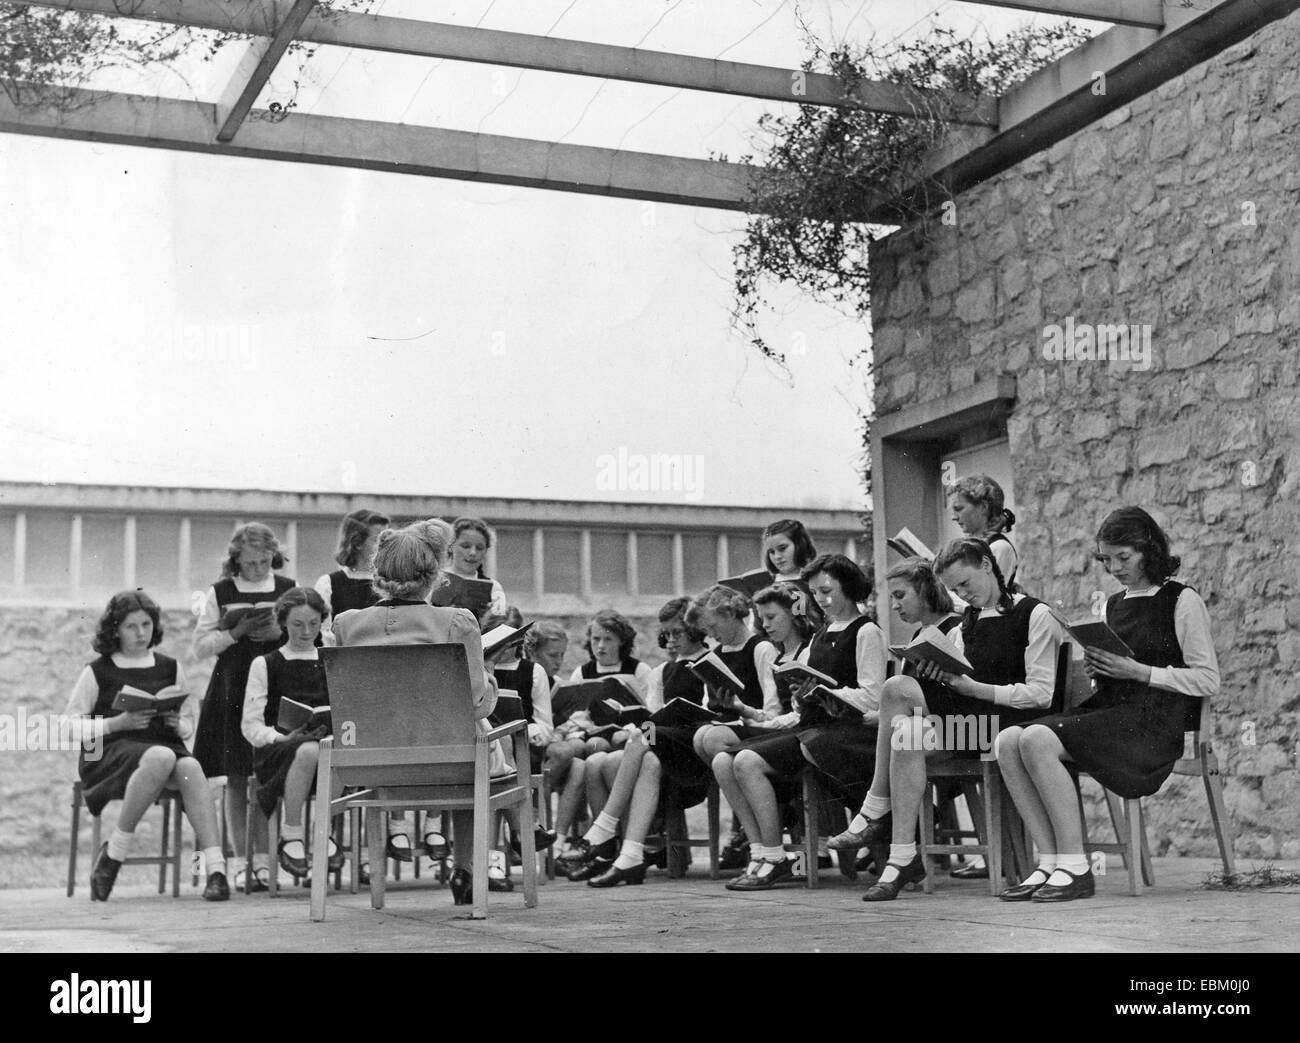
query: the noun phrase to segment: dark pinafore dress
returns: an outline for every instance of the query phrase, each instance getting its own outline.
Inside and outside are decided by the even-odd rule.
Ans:
[[[281,699],[286,697],[309,706],[328,706],[329,700],[323,664],[318,660],[286,659],[279,649],[264,656],[267,676],[267,696],[263,719],[266,726],[276,727]],[[283,794],[286,780],[297,750],[304,742],[314,741],[300,736],[253,749],[252,755],[253,771],[258,781],[258,802],[265,814],[270,815]]]
[[[521,701],[523,715],[526,722],[532,722],[534,710],[532,700],[534,669],[538,665],[532,660],[525,657],[519,660],[512,671],[503,666],[494,672],[500,689],[516,692]],[[540,774],[545,757],[545,747],[529,743],[531,770],[532,774]],[[548,687],[551,680],[548,676]]]
[[[1196,727],[1200,708],[1198,698],[1151,687],[1138,681],[1096,677],[1094,696],[1072,712],[1039,719],[1036,723],[1054,729],[1076,766],[1087,771],[1108,789],[1125,798],[1139,798],[1157,793],[1183,752],[1185,731]],[[1106,624],[1133,650],[1135,660],[1148,666],[1181,668],[1186,665],[1175,632],[1175,607],[1184,585],[1169,579],[1153,596],[1125,597],[1122,591],[1107,600]]]
[[[1031,615],[1041,601],[1023,594],[1010,611],[985,618],[969,608],[961,623],[961,630],[964,654],[973,667],[971,678],[989,685],[1006,685],[1022,683],[1026,680],[1025,651],[1028,646]],[[960,694],[941,684],[923,687],[929,714],[944,717],[973,718],[964,724],[959,734],[966,736],[988,737],[990,744],[999,730],[1030,722],[1046,715],[1048,709],[1008,707]],[[982,752],[978,743],[965,742],[959,750],[945,750],[941,755],[946,758],[979,758]]]
[[[741,702],[752,708],[760,710],[764,708],[763,688],[754,659],[756,647],[769,639],[754,633],[741,648],[728,651],[716,649],[716,654],[728,668],[742,682],[744,690],[740,697]],[[744,721],[726,726],[742,741],[770,735],[770,730],[757,727]],[[716,693],[709,693],[708,704],[715,702]]]
[[[800,744],[826,778],[829,792],[847,806],[856,809],[865,797],[874,773],[878,726],[864,720],[862,714],[838,703],[829,711],[818,704],[805,709],[798,733]],[[838,632],[823,626],[810,643],[808,662],[811,667],[835,678],[840,687],[859,688],[857,660],[857,638],[863,627],[877,625],[865,616],[859,616]]]
[[[594,659],[589,660],[581,666],[581,676],[585,679],[595,679],[623,674],[633,677],[642,661],[634,657],[622,657],[618,671],[599,671],[598,665]]]
[[[195,744],[195,754],[209,779],[221,776],[237,779],[252,774],[252,749],[242,734],[241,725],[244,694],[249,670],[254,659],[273,651],[286,641],[283,632],[278,639],[264,642],[242,638],[218,656],[201,709]],[[295,585],[291,578],[275,575],[273,592],[240,592],[231,578],[220,579],[213,587],[220,612],[226,605],[276,600]]]
[[[191,756],[183,741],[160,720],[154,720],[145,729],[104,735],[99,758],[88,758],[84,749],[79,759],[78,771],[83,785],[84,799],[92,815],[99,816],[109,801],[123,799],[127,782],[138,766],[142,755],[152,746],[163,746],[173,751],[178,759]],[[89,716],[107,718],[116,717],[121,711],[113,709],[112,704],[119,691],[128,685],[153,694],[175,683],[178,675],[176,660],[155,651],[153,667],[124,668],[117,666],[109,656],[102,656],[89,664],[99,689],[98,696]]]
[[[694,750],[693,737],[698,729],[695,725],[673,726],[656,726],[654,733],[654,743],[651,749],[661,764],[660,807],[689,808],[706,799],[708,784],[712,777],[711,769]],[[698,705],[704,704],[705,690],[703,682],[690,671],[682,659],[665,663],[663,673],[663,699],[665,706],[676,697]]]
[[[349,577],[341,568],[329,574],[331,598],[330,607],[331,618],[336,618],[341,612],[370,607],[378,603],[380,596],[374,589],[372,579],[367,578],[358,579]]]

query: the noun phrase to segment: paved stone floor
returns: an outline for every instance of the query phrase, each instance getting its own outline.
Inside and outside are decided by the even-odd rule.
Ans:
[[[630,951],[792,951],[1257,952],[1300,951],[1300,887],[1225,892],[1201,887],[1215,863],[1207,859],[1156,859],[1156,887],[1135,898],[1127,894],[1123,874],[1101,878],[1096,898],[1058,906],[1014,905],[991,900],[984,884],[937,877],[934,895],[907,891],[892,903],[865,905],[859,900],[864,884],[847,882],[828,870],[816,892],[792,884],[759,894],[733,894],[698,872],[675,882],[653,871],[645,885],[601,891],[559,879],[541,887],[537,909],[525,910],[521,893],[493,896],[487,922],[461,919],[446,888],[427,881],[390,884],[384,911],[370,910],[368,894],[331,893],[326,922],[310,923],[306,890],[289,891],[281,898],[235,896],[225,904],[204,903],[186,879],[179,900],[161,896],[141,881],[146,869],[123,881],[108,903],[90,903],[83,880],[71,900],[61,889],[0,890],[0,952],[443,951],[625,952]]]

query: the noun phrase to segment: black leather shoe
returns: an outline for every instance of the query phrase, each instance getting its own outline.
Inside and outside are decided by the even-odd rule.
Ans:
[[[907,865],[900,867],[898,875],[888,882],[877,882],[867,889],[862,898],[864,902],[886,901],[895,899],[904,886],[924,880],[926,873],[924,862],[918,853]]]
[[[987,865],[968,863],[960,867],[951,871],[950,875],[952,878],[965,880],[987,880],[989,875]]]
[[[225,874],[221,872],[215,872],[208,875],[205,888],[202,896],[204,901],[227,901],[230,897],[230,889]]]
[[[750,861],[750,845],[742,836],[737,835],[732,837],[720,852],[719,859],[719,870],[745,869]]]
[[[570,867],[584,865],[596,860],[611,861],[618,855],[619,845],[617,838],[610,838],[603,842],[593,845],[581,838],[570,854],[561,858],[561,862],[568,863]]]
[[[1045,884],[1030,897],[1032,902],[1063,902],[1081,898],[1092,898],[1095,893],[1095,880],[1090,870],[1078,875],[1059,869],[1057,871],[1062,872],[1071,877],[1071,881],[1064,885]]]
[[[868,819],[865,827],[860,833],[848,829],[828,840],[828,847],[832,850],[853,850],[881,843],[889,843],[892,836],[892,814],[888,814],[879,819]]]
[[[455,867],[452,872],[449,884],[452,893],[454,905],[460,906],[472,904],[473,899],[472,890],[472,878],[470,872],[462,867]]]
[[[647,865],[644,861],[628,869],[620,869],[611,864],[604,873],[587,880],[587,886],[602,888],[614,887],[621,883],[626,883],[630,885],[639,885],[644,883]]]
[[[413,861],[413,853],[408,838],[408,842],[405,846],[394,845],[394,836],[389,836],[386,843],[386,856],[391,859],[408,863]],[[405,834],[397,834],[397,836],[405,836]]]
[[[753,891],[770,889],[780,883],[794,878],[793,860],[786,858],[778,862],[769,862],[765,860],[756,863],[755,871],[744,875],[731,883],[728,889],[736,891]],[[771,866],[770,872],[764,873],[760,871],[765,866]]]
[[[445,860],[450,854],[450,846],[443,835],[434,831],[424,833],[423,842],[423,847],[425,855],[435,861]],[[404,860],[409,862],[409,858]]]
[[[489,874],[488,881],[488,886],[489,892],[514,892],[514,887],[513,882],[510,878],[505,876],[499,877]]]
[[[91,901],[106,901],[110,895],[116,880],[119,871],[123,863],[108,856],[106,842],[101,847],[90,877]]]
[[[600,858],[570,867],[568,874],[568,880],[575,882],[588,881],[606,872],[613,865],[613,858]]]
[[[301,878],[306,876],[309,868],[304,849],[304,857],[294,857],[288,854],[285,849],[288,841],[280,839],[277,846],[277,855],[280,866],[288,873],[295,878]]]
[[[327,858],[327,868],[330,873],[335,873],[340,871],[343,867],[346,861],[346,852],[339,846],[337,842],[330,838],[331,850]]]
[[[1018,902],[1029,901],[1035,893],[1043,887],[1049,874],[1045,871],[1036,869],[1025,881],[1004,890],[998,896],[1000,900],[1011,902]],[[1038,882],[1031,882],[1036,875],[1041,878]]]
[[[537,853],[542,853],[551,847],[558,839],[557,832],[539,826],[535,828],[534,839],[534,845]],[[518,838],[512,835],[510,839],[509,846],[516,856],[522,857],[522,846]]]

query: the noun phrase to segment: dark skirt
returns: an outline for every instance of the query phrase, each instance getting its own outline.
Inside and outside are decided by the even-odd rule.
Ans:
[[[252,660],[275,649],[277,643],[257,642],[243,639],[218,656],[202,705],[196,733],[194,754],[209,779],[225,776],[233,780],[242,779],[253,773],[252,748],[243,735],[241,727],[245,689]]]
[[[1032,722],[1052,729],[1077,767],[1086,771],[1105,787],[1125,799],[1154,795],[1171,773],[1184,748],[1183,702],[1176,694],[1149,690],[1133,701],[1105,708],[1091,708],[1085,704],[1072,713],[1043,717]]]
[[[269,816],[274,812],[277,803],[283,796],[286,780],[298,749],[303,743],[316,740],[299,736],[262,747],[255,748],[252,753],[252,768],[258,783],[258,803],[264,813]]]
[[[693,726],[664,726],[655,728],[652,749],[662,768],[660,796],[660,805],[684,808],[695,806],[706,799],[708,786],[713,777],[711,767],[698,756],[693,745],[693,737],[698,729]]]
[[[830,793],[847,807],[856,811],[866,797],[874,772],[878,728],[862,720],[859,715],[837,719],[799,732],[799,740],[809,757],[825,776]]]
[[[87,759],[83,753],[79,763],[79,773],[82,783],[85,802],[92,815],[99,816],[110,801],[124,799],[127,782],[139,765],[140,759],[147,750],[155,746],[162,746],[173,751],[178,760],[192,755],[179,738],[164,739],[123,736],[104,743],[101,756],[94,760]]]

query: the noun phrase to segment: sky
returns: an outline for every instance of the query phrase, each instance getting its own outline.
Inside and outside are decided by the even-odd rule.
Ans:
[[[6,402],[0,417],[0,480],[559,499],[862,508],[860,411],[870,403],[861,357],[870,340],[865,322],[773,287],[763,333],[790,357],[787,371],[771,365],[731,325],[731,251],[745,223],[740,213],[418,177],[0,134],[0,355]],[[776,103],[532,71],[322,48],[309,58],[289,54],[257,104],[294,99],[298,111],[695,157],[752,152],[757,118]],[[931,11],[945,24],[997,33],[1027,20],[1022,14],[962,3],[783,2],[779,0],[553,0],[447,3],[386,0],[378,13],[797,68],[804,55],[798,16],[824,39],[891,40],[924,30]],[[231,46],[214,61],[101,85],[211,101],[219,93],[240,54]],[[657,489],[638,488],[637,463],[653,456],[681,466]]]

